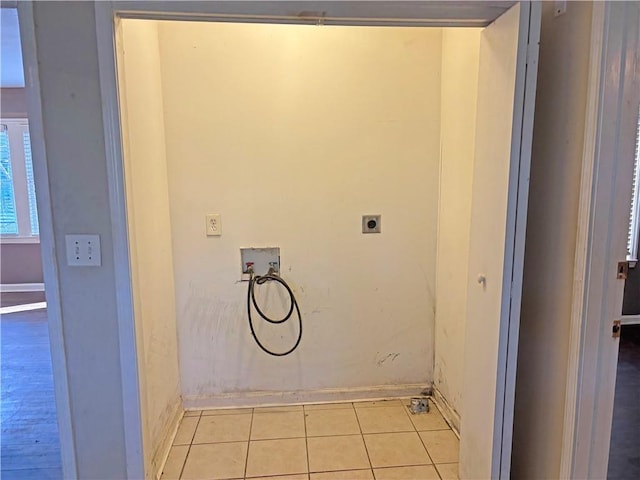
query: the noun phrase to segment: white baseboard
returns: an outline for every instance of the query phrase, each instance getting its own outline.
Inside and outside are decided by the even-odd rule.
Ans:
[[[40,292],[45,290],[44,283],[18,283],[14,284],[0,284],[0,292],[5,293],[30,292]]]
[[[248,392],[236,392],[221,394],[190,396],[183,396],[184,409],[199,409],[233,407],[252,407],[337,402],[348,402],[364,400],[373,400],[412,397],[419,395],[427,388],[426,384],[405,384],[403,385],[390,385],[337,389],[328,389],[301,391],[277,392],[266,391]]]
[[[43,309],[47,309],[47,302],[38,302],[36,303],[26,304],[3,307],[0,307],[0,315],[30,311]]]
[[[174,407],[172,416],[167,424],[164,435],[162,435],[162,441],[156,449],[151,460],[152,476],[155,480],[159,480],[169,455],[171,447],[175,438],[178,429],[184,415],[184,411],[180,397]]]
[[[633,325],[640,324],[640,315],[623,315],[621,318],[621,324],[624,325]]]
[[[433,389],[432,399],[447,423],[450,425],[455,434],[459,437],[460,435],[460,415],[449,403],[439,390],[434,386]]]

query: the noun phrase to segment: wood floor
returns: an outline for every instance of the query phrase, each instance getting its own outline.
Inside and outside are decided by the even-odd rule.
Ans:
[[[1,407],[1,426],[0,451],[1,475],[2,480],[45,480],[62,478],[60,453],[47,322],[46,309],[28,312],[8,314],[0,316],[1,326],[1,382],[2,386]]]
[[[3,292],[0,298],[0,307],[28,304],[32,303],[45,302],[45,292],[41,291],[37,291],[35,292]]]
[[[1,439],[0,477],[4,480],[45,480],[62,478],[60,454],[47,323],[46,310],[0,315],[1,327]],[[621,338],[608,479],[640,478],[640,408],[637,400],[640,396],[640,326],[624,326]]]
[[[640,325],[626,325],[622,327],[617,372],[609,463],[607,479],[611,480],[636,479],[640,478],[640,404],[638,400],[640,396]]]

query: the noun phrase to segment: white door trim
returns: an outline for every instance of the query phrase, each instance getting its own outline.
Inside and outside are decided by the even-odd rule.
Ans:
[[[488,9],[495,18],[512,6],[507,3],[493,6],[479,3],[472,5],[467,2],[415,2],[415,8],[404,9],[402,16],[384,16],[379,12],[389,13],[399,2],[366,2],[367,7],[363,9],[364,2],[248,2],[211,2],[103,1],[95,3],[98,57],[108,175],[116,279],[119,286],[116,296],[122,365],[130,366],[122,371],[123,400],[128,476],[133,478],[144,477],[142,423],[143,415],[140,390],[136,340],[132,295],[126,213],[126,203],[118,92],[116,77],[116,23],[119,17],[154,19],[236,21],[280,23],[315,23],[344,25],[483,26],[491,22],[473,22],[468,13],[479,7],[478,12]],[[500,412],[493,426],[500,430],[500,443],[494,453],[494,470],[507,478],[510,467],[510,455],[512,431],[519,311],[521,293],[527,195],[509,200],[509,221],[513,223],[514,237],[506,252],[510,282],[509,288],[514,296],[508,306],[510,313],[501,324],[500,339],[501,349],[496,400]],[[531,137],[517,138],[520,169],[513,172],[509,183],[528,190],[529,153],[526,159],[520,148],[531,147]],[[522,88],[527,90],[527,103],[516,119],[522,126],[531,120],[535,95],[534,68],[522,72]],[[292,16],[289,12],[295,3],[306,10],[329,11],[326,16]],[[539,33],[536,29],[532,42],[536,48],[529,50],[527,45],[520,45],[537,65],[537,40]],[[528,15],[531,8],[540,17],[540,5],[536,2],[521,2]],[[433,21],[426,17],[424,12],[433,12],[439,20]],[[368,17],[362,16],[367,8],[375,14]],[[418,19],[412,22],[411,13]],[[504,421],[509,422],[505,431]],[[334,10],[341,13],[332,16]],[[515,189],[512,194],[517,197]]]
[[[515,202],[515,210],[513,249],[513,262],[511,266],[510,307],[508,324],[506,330],[504,368],[504,389],[502,398],[496,400],[496,405],[502,405],[501,425],[496,425],[496,428],[501,428],[501,449],[498,469],[493,472],[500,478],[508,479],[511,475],[511,465],[517,364],[521,311],[526,231],[531,163],[536,92],[542,8],[540,2],[522,2],[521,8],[530,10],[523,14],[528,20],[528,36],[522,39],[526,50],[526,65],[523,73],[524,79],[522,95],[522,112],[519,119],[521,123],[519,145],[519,162],[517,172],[517,198]]]
[[[120,110],[117,77],[115,40],[117,19],[111,2],[95,2],[95,8],[99,71],[109,192],[109,207],[111,215],[114,264],[116,282],[119,287],[116,291],[116,307],[118,319],[120,353],[123,410],[124,415],[126,468],[128,478],[145,478],[143,430],[143,406],[141,401],[139,360],[135,318],[134,313],[126,203],[124,172],[124,159],[120,126]]]
[[[18,2],[18,12],[27,97],[30,135],[34,173],[37,195],[37,205],[39,221],[39,232],[43,269],[43,274],[47,297],[47,316],[54,382],[55,397],[59,434],[63,479],[76,479],[78,475],[71,407],[65,342],[63,328],[60,288],[53,222],[53,212],[49,184],[48,164],[46,154],[44,125],[38,60],[38,46],[36,36],[32,2]]]
[[[617,358],[617,340],[611,337],[612,321],[621,314],[621,285],[616,278],[616,262],[625,258],[625,251],[621,248],[626,232],[613,222],[624,213],[624,198],[631,197],[630,181],[628,192],[615,183],[625,176],[627,164],[621,164],[618,141],[623,123],[619,118],[624,112],[623,94],[632,79],[637,87],[639,71],[637,43],[629,50],[626,42],[628,37],[637,39],[638,28],[630,8],[639,8],[631,3],[595,2],[593,6],[592,23],[591,52],[578,226],[566,391],[560,478],[606,478],[613,403],[615,371],[611,372]]]
[[[588,246],[591,236],[590,219],[592,204],[594,174],[597,152],[597,134],[601,119],[599,112],[599,105],[601,97],[601,86],[605,68],[604,53],[605,31],[608,25],[606,7],[605,3],[595,2],[592,6],[592,18],[591,45],[583,154],[579,210],[577,223],[576,252],[574,271],[572,310],[570,329],[570,336],[564,416],[562,451],[561,456],[560,478],[571,478],[573,466],[574,439],[576,432],[575,428],[577,411],[578,379],[580,367],[582,322],[585,306],[585,295],[588,272]]]

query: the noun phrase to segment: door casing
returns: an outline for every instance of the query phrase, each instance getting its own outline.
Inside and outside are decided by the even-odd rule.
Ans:
[[[581,181],[572,309],[561,459],[559,478],[606,478],[611,430],[619,339],[612,338],[613,320],[620,318],[624,283],[616,278],[617,262],[626,259],[626,234],[628,222],[635,141],[636,118],[640,89],[639,5],[633,2],[595,2],[593,6],[591,48],[582,177]]]
[[[142,437],[142,408],[140,400],[137,350],[131,290],[129,251],[127,232],[121,137],[115,62],[115,25],[119,16],[186,20],[210,18],[219,21],[261,21],[287,23],[310,23],[366,25],[439,26],[484,26],[508,9],[514,2],[433,2],[415,3],[414,10],[404,2],[96,2],[95,9],[106,151],[108,162],[109,192],[117,283],[117,304],[121,365],[129,365],[122,372],[123,405],[126,427],[127,477],[145,478]],[[56,380],[56,399],[60,424],[60,434],[64,478],[77,478],[77,465],[73,444],[73,427],[68,390],[63,327],[63,313],[60,307],[61,296],[54,248],[53,225],[46,162],[37,162],[36,180],[38,184],[41,238],[48,298],[53,367]],[[38,77],[33,6],[28,2],[20,3],[19,8],[22,37],[25,42],[25,64],[32,77],[30,92],[30,121],[32,126],[34,155],[46,158],[42,124],[42,100]],[[515,376],[516,349],[512,348],[501,364],[504,381],[510,383],[505,388],[507,404],[512,399]],[[515,250],[513,264],[521,278],[524,246],[524,218],[520,217],[514,231]],[[508,477],[508,456],[511,435],[503,435],[501,459],[497,472]],[[528,163],[514,180],[521,189],[526,186]],[[517,328],[508,332],[508,323],[505,327],[505,341],[513,343],[517,337]],[[292,4],[309,14],[291,17]],[[513,417],[508,411],[501,423],[503,428]],[[363,8],[368,8],[372,15],[368,18],[363,17]],[[527,57],[533,59],[537,52],[526,51]],[[511,316],[509,322],[518,321],[517,316]],[[527,8],[531,8],[530,2],[521,2]],[[340,10],[333,16],[331,8]]]

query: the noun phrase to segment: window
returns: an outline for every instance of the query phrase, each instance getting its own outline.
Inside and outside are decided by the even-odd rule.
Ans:
[[[26,119],[1,119],[0,124],[0,178],[1,184],[0,207],[0,234],[3,240],[10,238],[20,239],[37,239],[39,233],[32,159],[28,124]]]
[[[639,108],[638,122],[636,138],[636,144],[634,170],[632,179],[633,183],[633,188],[632,201],[630,209],[630,219],[627,240],[627,260],[638,261],[638,247],[640,232],[640,188],[639,184],[640,178],[640,110]]]

